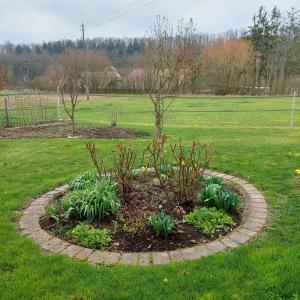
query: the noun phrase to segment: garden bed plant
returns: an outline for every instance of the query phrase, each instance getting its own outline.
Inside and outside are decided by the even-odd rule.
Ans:
[[[97,157],[95,145],[91,142],[86,145],[95,168],[80,175],[70,182],[67,193],[62,197],[56,200],[47,208],[47,212],[40,221],[42,228],[61,238],[85,247],[95,249],[106,249],[110,251],[138,252],[172,250],[210,241],[228,233],[241,222],[242,198],[231,183],[218,177],[204,176],[205,171],[215,153],[212,147],[195,141],[188,147],[180,143],[166,146],[166,139],[154,140],[140,155],[132,148],[119,143],[115,148],[111,157],[112,168],[105,168],[103,160]],[[137,156],[142,158],[139,167]]]

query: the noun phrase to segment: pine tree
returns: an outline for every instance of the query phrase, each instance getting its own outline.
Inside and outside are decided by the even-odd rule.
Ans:
[[[271,87],[274,79],[274,75],[275,65],[278,61],[279,49],[279,34],[281,23],[281,13],[275,6],[270,15],[267,12],[264,7],[260,7],[258,13],[254,15],[253,20],[253,26],[249,26],[249,39],[252,41],[254,53],[253,64],[254,69],[253,72],[253,87],[257,86],[259,87],[262,85]]]

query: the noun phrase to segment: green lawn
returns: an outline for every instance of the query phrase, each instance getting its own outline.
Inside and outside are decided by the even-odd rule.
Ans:
[[[295,120],[297,127],[289,129],[291,99],[287,97],[275,98],[222,98],[218,97],[202,98],[191,97],[176,100],[171,112],[167,114],[165,133],[169,135],[173,142],[181,138],[186,144],[195,139],[212,143],[219,152],[212,164],[213,168],[243,177],[265,193],[271,212],[270,225],[261,237],[231,252],[223,253],[193,261],[182,262],[161,267],[149,267],[145,268],[118,266],[110,267],[104,266],[94,267],[85,262],[76,261],[60,255],[47,255],[40,250],[39,246],[26,237],[21,236],[15,228],[14,220],[18,215],[20,207],[36,195],[67,181],[80,172],[87,170],[91,165],[82,139],[46,139],[0,140],[0,300],[17,299],[153,299],[300,299],[300,190],[295,186],[294,170],[300,167],[300,115],[298,111]],[[108,123],[108,119],[104,112],[110,104],[118,105],[120,110],[119,126],[130,128],[149,133],[153,132],[152,124],[151,103],[143,97],[107,97],[97,101],[79,103],[77,123],[88,125],[104,125]],[[106,157],[108,164],[110,151],[117,141],[97,140],[98,152]],[[150,140],[140,140],[126,141],[142,149]],[[202,110],[237,110],[234,112],[198,112]],[[274,111],[256,112],[261,109]],[[275,111],[282,109],[287,111]]]

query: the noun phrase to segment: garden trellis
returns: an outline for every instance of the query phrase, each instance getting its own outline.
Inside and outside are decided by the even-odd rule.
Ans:
[[[59,111],[60,109],[58,104],[57,97],[54,95],[39,93],[25,93],[21,94],[14,94],[0,95],[0,127],[9,127],[26,126],[39,124],[51,122],[55,121],[59,119]]]

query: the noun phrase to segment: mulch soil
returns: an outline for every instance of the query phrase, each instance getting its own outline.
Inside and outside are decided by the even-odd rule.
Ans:
[[[69,123],[59,122],[50,123],[30,126],[17,127],[11,128],[0,128],[0,138],[10,138],[14,139],[31,138],[64,138],[71,137],[71,126]],[[92,138],[111,139],[115,138],[126,139],[131,139],[139,137],[135,131],[123,128],[113,127],[90,127],[76,126],[76,137],[85,138]]]
[[[184,216],[190,212],[199,205],[199,200],[197,195],[202,188],[200,185],[195,190],[195,194],[190,204],[186,205],[179,205],[176,201],[168,200],[162,188],[155,182],[154,175],[148,174],[141,178],[135,181],[132,191],[128,195],[121,208],[117,214],[105,217],[101,222],[95,222],[91,224],[98,229],[109,229],[113,231],[111,243],[107,250],[111,251],[130,252],[144,252],[173,250],[192,246],[201,243],[209,242],[229,233],[241,223],[241,213],[231,215],[235,224],[218,231],[213,236],[207,237],[201,230],[190,225],[184,221]],[[172,216],[176,223],[176,228],[168,238],[156,236],[151,225],[150,220],[151,216],[161,211],[163,211]],[[60,224],[56,224],[49,216],[45,215],[40,221],[42,228],[63,239],[76,244],[65,232],[76,226],[79,222],[66,220]],[[169,188],[170,197],[173,197]]]

